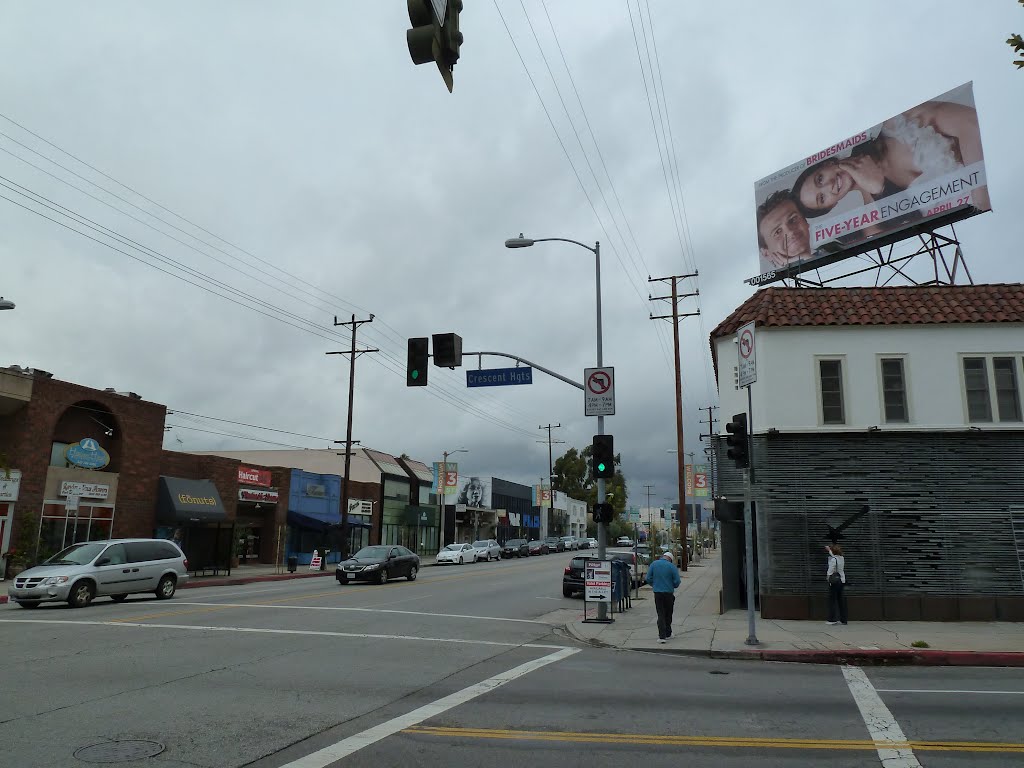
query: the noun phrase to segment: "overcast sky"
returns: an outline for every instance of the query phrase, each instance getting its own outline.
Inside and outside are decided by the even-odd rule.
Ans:
[[[718,402],[707,334],[754,290],[742,281],[758,273],[753,182],[831,143],[970,80],[974,83],[994,211],[957,226],[975,283],[1024,280],[1018,225],[1024,205],[1024,73],[1013,68],[1008,34],[1024,31],[1024,11],[1012,0],[906,2],[865,0],[854,7],[810,2],[634,0],[523,0],[475,0],[468,0],[461,18],[465,41],[450,95],[434,66],[413,66],[405,45],[406,3],[228,1],[1,3],[0,36],[0,174],[0,217],[0,294],[18,304],[0,316],[1,365],[28,365],[84,385],[129,390],[175,409],[309,435],[292,437],[178,414],[165,446],[183,450],[276,447],[250,438],[318,448],[345,436],[348,362],[325,352],[348,348],[347,329],[332,327],[334,316],[376,319],[359,330],[359,342],[382,350],[357,359],[354,437],[366,446],[431,462],[458,447],[461,471],[535,484],[548,472],[544,424],[561,422],[554,453],[588,444],[596,429],[578,390],[535,371],[533,385],[467,390],[464,372],[432,368],[427,389],[405,387],[405,338],[452,330],[464,336],[464,349],[512,352],[579,381],[595,360],[594,259],[586,250],[562,242],[506,251],[502,241],[518,234],[602,242],[604,362],[617,370],[617,414],[607,419],[635,504],[676,499],[672,326],[648,318],[669,308],[648,302],[648,277],[701,272],[681,327],[687,451],[701,452],[707,405]],[[122,244],[23,197],[29,190],[134,242]],[[18,205],[37,210],[106,244],[89,239]],[[677,176],[686,214],[673,214]],[[675,166],[663,164],[666,125]],[[572,120],[568,118],[540,51],[546,56]],[[484,369],[512,365],[498,358],[483,358]],[[562,55],[590,121],[584,121]]]

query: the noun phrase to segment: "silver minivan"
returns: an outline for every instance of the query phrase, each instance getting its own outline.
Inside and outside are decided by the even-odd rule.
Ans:
[[[18,574],[8,592],[9,598],[24,608],[35,608],[42,602],[67,602],[74,608],[86,607],[96,596],[108,596],[118,603],[131,594],[152,592],[160,599],[172,598],[178,586],[188,580],[187,560],[181,550],[171,541],[152,539],[116,539],[116,540],[84,542],[68,547],[37,566]]]

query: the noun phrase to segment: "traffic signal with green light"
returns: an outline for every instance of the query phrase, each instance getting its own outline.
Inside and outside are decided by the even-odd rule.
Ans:
[[[741,413],[733,416],[731,421],[726,424],[727,437],[726,442],[728,446],[727,457],[733,460],[736,468],[744,469],[750,467],[750,461],[748,445],[748,429],[747,414]]]
[[[613,478],[615,474],[614,462],[613,435],[595,435],[593,439],[592,452],[592,474],[595,479],[608,479]]]
[[[452,333],[432,334],[434,364],[441,367],[455,368],[462,366],[462,339],[458,334]]]
[[[407,386],[426,386],[429,357],[429,337],[424,337],[408,338],[407,375]]]

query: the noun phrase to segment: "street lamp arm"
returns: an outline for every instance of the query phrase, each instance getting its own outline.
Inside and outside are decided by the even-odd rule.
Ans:
[[[556,237],[550,238],[537,238],[533,239],[534,243],[553,241],[572,243],[582,247],[596,254],[597,252],[596,248],[589,246],[582,242],[571,239]]]

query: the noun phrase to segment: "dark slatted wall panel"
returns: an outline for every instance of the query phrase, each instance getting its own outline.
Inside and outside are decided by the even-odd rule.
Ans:
[[[841,533],[848,579],[862,593],[1023,595],[1024,587],[1021,559],[1024,549],[1024,432],[924,433],[882,433],[756,435],[754,442],[761,586],[767,594],[800,594],[820,589],[827,561],[823,549],[831,526],[836,529],[866,506],[868,510]],[[742,498],[742,475],[724,455],[724,441],[718,440],[720,493],[730,499]]]

